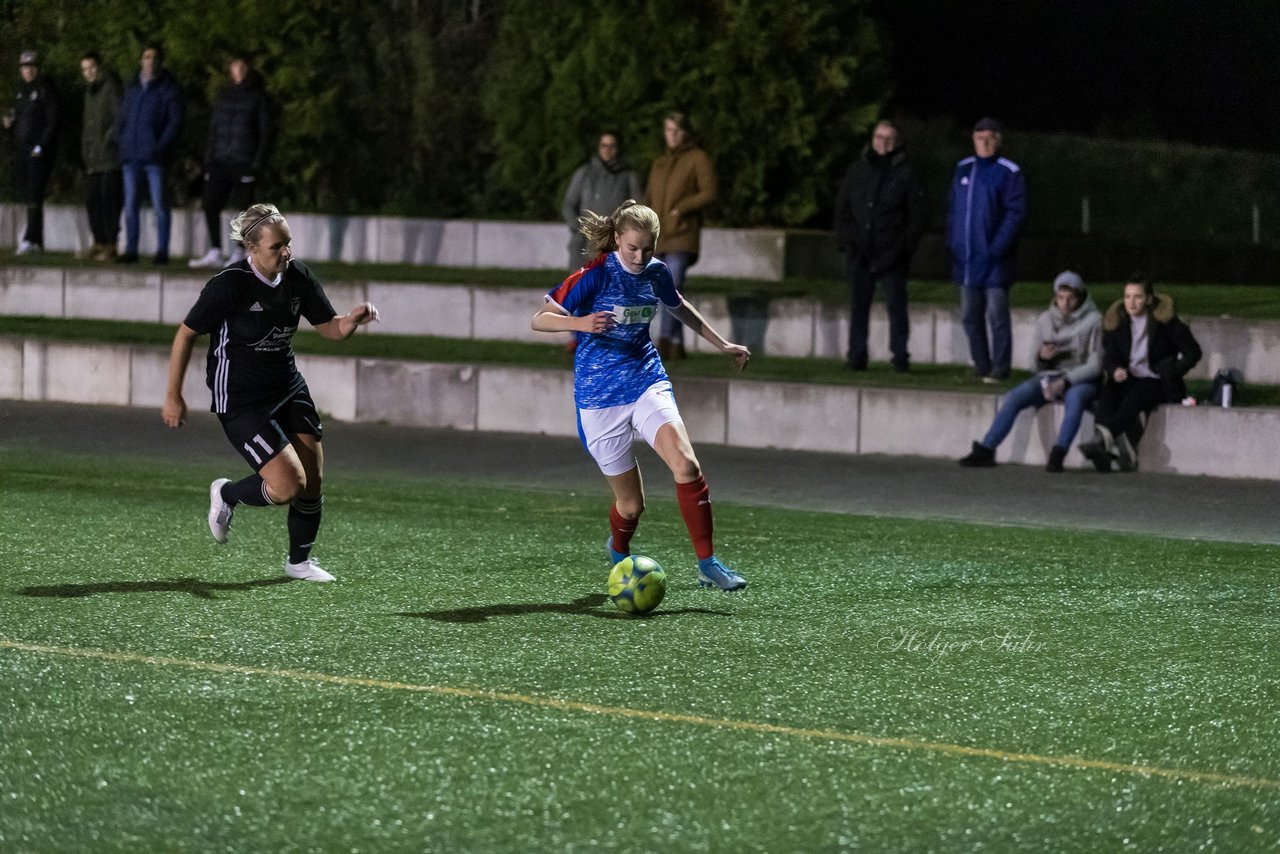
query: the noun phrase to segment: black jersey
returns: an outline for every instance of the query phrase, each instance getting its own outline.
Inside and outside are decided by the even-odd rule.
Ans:
[[[319,281],[304,264],[292,260],[277,286],[267,284],[254,273],[246,259],[210,278],[184,321],[194,332],[211,335],[207,364],[207,383],[212,392],[212,412],[225,413],[245,407],[279,402],[306,386],[296,367],[291,341],[302,316],[315,326],[337,316]]]

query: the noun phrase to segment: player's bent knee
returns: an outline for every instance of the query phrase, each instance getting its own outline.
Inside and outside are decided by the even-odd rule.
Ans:
[[[686,457],[677,461],[671,466],[672,472],[678,482],[689,482],[697,479],[701,474],[700,466],[696,458]]]
[[[643,501],[635,502],[635,503],[623,501],[624,502],[615,502],[618,513],[622,518],[631,521],[636,519],[644,512],[645,508]]]
[[[289,504],[303,494],[306,485],[304,481],[291,479],[281,482],[268,481],[266,485],[268,494],[272,501],[278,505]]]

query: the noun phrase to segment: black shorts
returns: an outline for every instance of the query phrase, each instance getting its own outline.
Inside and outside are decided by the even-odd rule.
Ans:
[[[289,435],[304,434],[322,438],[323,430],[320,418],[306,386],[276,406],[249,407],[218,415],[224,431],[232,445],[255,471],[259,471],[265,464],[290,445]]]

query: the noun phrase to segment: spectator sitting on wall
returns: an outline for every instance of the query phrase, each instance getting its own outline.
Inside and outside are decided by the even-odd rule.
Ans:
[[[1057,399],[1064,402],[1064,417],[1046,467],[1049,472],[1062,472],[1066,454],[1077,433],[1084,411],[1097,394],[1101,371],[1101,316],[1079,275],[1071,271],[1063,271],[1054,280],[1054,298],[1048,309],[1038,318],[1032,347],[1037,373],[1008,393],[983,441],[973,443],[971,453],[959,461],[963,467],[988,467],[996,465],[995,450],[1011,430],[1019,412],[1029,407],[1038,408]]]
[[[1200,360],[1202,351],[1188,326],[1178,319],[1171,296],[1155,292],[1151,281],[1143,273],[1134,273],[1124,287],[1123,297],[1108,308],[1103,320],[1103,372],[1105,381],[1097,400],[1095,412],[1096,431],[1091,441],[1080,445],[1081,452],[1092,461],[1098,472],[1133,471],[1138,467],[1137,447],[1145,429],[1147,415],[1162,403],[1178,402],[1186,396],[1185,376]]]

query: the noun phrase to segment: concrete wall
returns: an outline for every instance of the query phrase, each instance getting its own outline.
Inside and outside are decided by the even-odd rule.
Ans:
[[[1000,402],[998,395],[709,379],[679,381],[675,389],[694,441],[748,447],[861,454],[910,455],[956,459],[986,430]],[[572,373],[562,370],[314,356],[298,357],[320,410],[333,420],[374,421],[425,427],[575,436]],[[58,342],[0,337],[0,398],[161,408],[167,370],[165,348]],[[1143,471],[1280,480],[1280,409],[1230,409],[1170,406],[1156,411],[1140,450]],[[1043,465],[1061,419],[1060,405],[1022,414],[999,452],[999,461]],[[190,408],[205,409],[209,401],[201,355],[194,357],[183,391]],[[1074,451],[1067,462],[1082,469],[1088,464]],[[1092,429],[1087,419],[1082,434]]]
[[[127,270],[19,266],[0,267],[0,315],[16,315],[151,321],[176,324],[184,318],[208,276],[186,271]],[[405,334],[529,342],[554,340],[530,329],[529,320],[542,301],[542,289],[372,281],[326,283],[326,290],[339,312],[367,298],[380,307],[383,321],[368,328],[371,334]],[[848,332],[848,311],[812,301],[796,299],[727,298],[722,295],[697,296],[695,288],[690,297],[713,326],[763,355],[844,359]],[[1241,370],[1246,383],[1280,384],[1280,322],[1203,318],[1188,319],[1206,355],[1190,376],[1207,379],[1224,367]],[[912,308],[909,346],[912,360],[919,363],[968,364],[968,348],[957,307],[918,305]],[[1036,310],[1022,309],[1012,312],[1014,367],[1031,369]],[[888,361],[888,321],[882,305],[874,305],[870,327],[870,353],[873,360]],[[696,352],[713,350],[703,339],[685,336]]]
[[[564,224],[345,215],[296,212],[288,214],[297,244],[309,258],[334,261],[531,269],[562,269],[569,266],[567,229]],[[1280,276],[1280,253],[1267,246],[1198,244],[1173,241],[1126,241],[1092,235],[1027,235],[1021,239],[1018,257],[1020,274],[1025,281],[1047,281],[1064,268],[1082,270],[1091,281],[1116,281],[1134,269],[1161,271],[1181,281],[1275,283]],[[744,229],[710,228],[703,231],[701,259],[689,274],[777,281],[786,276],[843,277],[845,260],[831,231],[803,229]],[[46,246],[52,251],[73,251],[91,242],[86,214],[79,206],[50,205],[46,207]],[[202,255],[209,246],[202,212],[194,208],[174,208],[170,252],[174,258]],[[949,278],[951,262],[940,232],[925,234],[912,259],[913,274],[925,278]],[[0,248],[13,247],[25,224],[25,210],[17,204],[0,205]],[[147,206],[141,210],[140,252],[154,254],[154,216]],[[227,235],[229,215],[224,213],[221,233]]]
[[[570,265],[567,228],[561,223],[540,223],[287,213],[295,246],[306,258],[327,261],[525,269],[567,270]],[[783,277],[786,235],[781,229],[709,229],[703,231],[701,260],[690,271],[692,277],[709,276],[778,281]],[[45,248],[50,251],[69,252],[91,245],[92,239],[83,207],[49,204],[45,208]],[[202,211],[175,207],[172,212],[170,255],[176,259],[203,255],[210,245]],[[0,205],[0,248],[13,248],[25,227],[25,209],[17,204]],[[139,252],[146,258],[156,251],[154,214],[149,207],[142,208]],[[229,234],[229,214],[223,213],[222,234]]]

